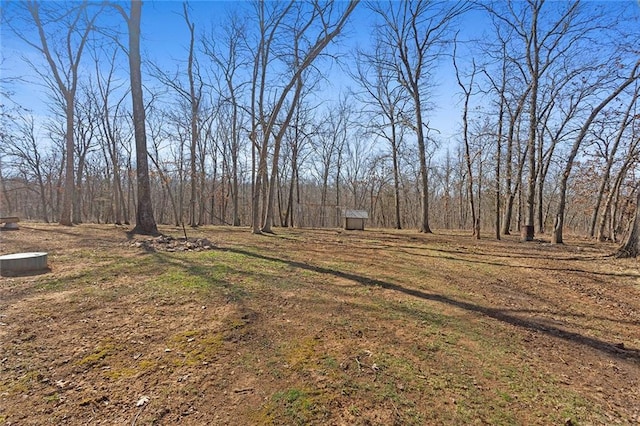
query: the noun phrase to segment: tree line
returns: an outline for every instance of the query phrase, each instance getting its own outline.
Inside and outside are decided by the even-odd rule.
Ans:
[[[70,225],[83,222],[136,224],[135,233],[157,233],[156,223],[197,226],[207,224],[249,225],[254,233],[271,232],[274,226],[339,227],[343,208],[367,209],[371,226],[417,229],[429,233],[432,228],[467,229],[478,239],[483,231],[495,238],[522,230],[525,239],[546,233],[554,243],[563,243],[565,229],[603,240],[621,241],[635,215],[639,192],[636,176],[640,135],[640,35],[637,30],[640,9],[634,3],[554,2],[539,0],[492,2],[409,1],[338,2],[315,0],[241,3],[206,27],[193,18],[194,8],[184,2],[177,23],[187,29],[182,57],[155,61],[140,54],[142,3],[56,3],[29,1],[7,5],[2,12],[3,26],[31,52],[23,57],[39,77],[31,86],[45,89],[48,111],[46,115],[23,109],[12,100],[25,83],[2,77],[1,213]],[[445,78],[456,91],[458,133],[446,140],[432,124],[438,105],[434,95]],[[364,33],[370,42],[357,45],[353,40]],[[349,88],[335,92],[336,78]]]

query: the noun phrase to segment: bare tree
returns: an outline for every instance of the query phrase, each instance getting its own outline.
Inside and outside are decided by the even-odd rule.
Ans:
[[[463,132],[462,136],[465,149],[465,159],[467,167],[467,176],[469,204],[471,210],[473,234],[476,239],[480,239],[480,224],[479,211],[476,210],[476,205],[474,201],[474,192],[473,187],[474,183],[472,167],[472,159],[470,151],[469,128],[469,103],[473,88],[475,78],[477,70],[475,61],[472,61],[472,70],[469,79],[468,87],[461,81],[461,74],[456,59],[457,42],[454,41],[453,63],[455,71],[457,83],[463,92],[464,96],[463,116],[462,117]]]
[[[261,221],[260,200],[262,188],[262,182],[266,179],[267,167],[266,158],[268,150],[269,133],[265,134],[266,120],[266,111],[267,74],[272,52],[272,44],[281,26],[283,20],[293,6],[293,2],[289,1],[281,7],[279,3],[274,3],[272,8],[268,9],[264,2],[257,2],[255,6],[257,22],[259,28],[258,43],[253,52],[253,66],[251,80],[251,94],[250,109],[251,125],[249,137],[252,145],[252,185],[251,217],[252,231],[255,235],[261,232]]]
[[[280,160],[280,152],[284,136],[298,106],[303,87],[303,78],[301,73],[297,78],[293,95],[288,106],[285,106],[286,112],[286,116],[273,137],[274,141],[273,154],[270,178],[268,182],[267,198],[263,223],[261,230],[263,232],[271,232],[274,215],[275,192],[278,185],[277,179]],[[299,39],[294,37],[294,67],[299,66]]]
[[[592,123],[598,115],[607,105],[640,77],[640,59],[633,66],[630,71],[628,77],[618,84],[609,95],[594,107],[582,126],[572,145],[567,161],[564,168],[560,183],[560,199],[558,205],[552,239],[552,243],[559,244],[563,244],[563,231],[566,202],[567,185],[575,159],[578,154],[581,145]]]
[[[527,85],[527,109],[528,118],[527,141],[527,162],[528,174],[527,181],[525,225],[527,229],[526,239],[532,239],[534,235],[536,192],[541,169],[538,160],[542,151],[539,142],[541,138],[540,118],[555,100],[552,95],[543,100],[543,95],[549,76],[560,75],[563,82],[575,78],[574,64],[569,64],[566,58],[571,57],[571,53],[584,47],[590,35],[606,27],[606,23],[601,23],[597,12],[584,13],[581,4],[577,1],[565,3],[551,3],[544,0],[532,0],[527,2],[495,3],[486,7],[495,20],[514,35],[511,52],[522,52],[522,56],[516,54],[511,60],[518,64],[525,63],[524,67],[518,65]],[[579,67],[584,68],[584,62],[580,62]]]
[[[545,197],[545,187],[552,164],[557,163],[555,153],[558,147],[575,135],[576,131],[575,127],[581,116],[585,112],[584,103],[601,87],[602,76],[593,80],[590,76],[599,68],[590,63],[574,65],[565,62],[560,68],[568,72],[557,73],[546,81],[544,90],[540,90],[540,101],[541,106],[538,118],[538,131],[536,147],[536,168],[535,172],[536,188],[536,205],[538,232],[544,234],[550,203],[549,199],[546,210],[544,205]]]
[[[504,133],[505,117],[507,113],[507,101],[506,97],[507,81],[507,74],[506,45],[502,42],[501,47],[502,55],[500,65],[500,73],[498,82],[485,70],[481,71],[486,75],[493,89],[499,95],[498,108],[498,120],[496,124],[496,130],[495,137],[496,141],[495,162],[495,215],[494,219],[495,233],[496,240],[501,240],[501,219],[502,197],[501,185],[502,157],[502,152]]]
[[[358,138],[361,136],[354,132],[354,125],[357,120],[354,110],[354,106],[346,96],[342,96],[338,102],[337,106],[329,115],[328,120],[324,124],[324,128],[326,136],[331,142],[335,149],[335,167],[334,171],[335,197],[335,224],[339,224],[340,220],[340,213],[339,208],[343,203],[340,189],[345,161],[349,155],[355,155],[349,153],[349,140],[354,137],[354,144],[358,143]],[[354,154],[359,156],[359,153]]]
[[[617,251],[615,255],[619,258],[624,258],[637,257],[640,253],[640,190],[636,189],[636,211],[627,236],[621,247]]]
[[[106,60],[101,60],[97,52],[95,52],[95,86],[90,91],[91,96],[90,100],[98,111],[97,120],[97,125],[104,157],[106,163],[111,165],[112,181],[112,190],[109,195],[113,205],[113,222],[119,225],[129,223],[129,214],[123,188],[123,175],[122,171],[123,163],[122,145],[130,139],[130,128],[125,121],[124,101],[129,94],[124,88],[125,83],[117,81],[115,77],[117,49],[114,49]],[[110,66],[106,71],[99,66],[105,62]]]
[[[186,104],[188,109],[189,137],[189,185],[190,191],[188,215],[188,222],[191,227],[198,227],[201,216],[197,213],[201,210],[201,195],[203,191],[198,176],[204,173],[204,170],[198,170],[198,148],[200,141],[200,117],[204,83],[201,77],[199,64],[196,57],[195,44],[196,36],[194,22],[190,19],[188,4],[183,2],[183,17],[189,31],[189,44],[187,58],[187,67],[186,74],[188,81],[186,85],[181,82],[179,69],[173,76],[163,72],[158,66],[154,64],[154,74],[162,83],[173,89]]]
[[[235,14],[230,16],[227,23],[224,27],[224,33],[220,35],[213,33],[208,37],[202,39],[204,52],[211,60],[216,67],[214,71],[215,80],[218,84],[217,91],[221,103],[230,105],[230,119],[227,123],[230,127],[225,139],[230,157],[231,181],[232,217],[231,222],[233,226],[240,226],[239,199],[239,160],[241,145],[241,139],[240,135],[242,116],[242,107],[240,98],[245,82],[239,81],[239,75],[243,68],[248,66],[248,62],[242,56],[241,42],[246,36],[246,28],[242,23],[242,19],[239,15]]]
[[[617,173],[613,184],[610,189],[603,207],[598,228],[597,240],[602,241],[606,240],[605,232],[605,228],[607,221],[607,217],[609,217],[609,236],[615,243],[617,240],[617,231],[619,227],[618,217],[618,201],[621,188],[624,180],[628,173],[638,161],[640,157],[640,125],[636,123],[631,130],[629,139],[630,139],[624,159]],[[640,118],[640,114],[634,114],[634,117]]]
[[[177,227],[183,222],[182,211],[182,205],[176,201],[175,186],[181,192],[182,178],[182,163],[183,157],[182,152],[183,138],[173,135],[169,129],[172,121],[166,113],[151,105],[147,119],[149,129],[150,143],[151,148],[148,154],[150,159],[154,166],[164,190],[163,197],[168,197],[173,217],[173,222]],[[173,163],[177,164],[178,174],[177,179],[172,179],[172,174],[167,165],[167,161],[162,161],[161,151],[167,148],[161,144],[168,139],[178,139],[178,153],[174,159]],[[177,196],[182,198],[182,193]],[[175,148],[172,143],[173,150]]]
[[[76,165],[74,198],[72,215],[73,217],[73,223],[83,223],[82,213],[83,207],[83,180],[86,170],[87,158],[96,147],[97,124],[100,118],[100,111],[91,100],[90,86],[86,84],[81,86],[79,102],[76,102],[76,107],[74,132]]]
[[[136,224],[131,233],[136,234],[157,235],[158,231],[153,212],[149,174],[145,120],[145,107],[143,99],[141,67],[140,42],[140,28],[142,3],[136,0],[132,0],[130,4],[130,12],[129,16],[119,4],[113,4],[127,23],[129,36],[128,53],[133,114],[134,131],[136,144],[136,158],[137,196]]]
[[[329,195],[330,179],[333,173],[337,178],[335,184],[337,192],[339,184],[338,180],[341,173],[342,162],[341,158],[345,149],[346,135],[341,131],[346,127],[344,110],[340,106],[337,110],[331,109],[318,118],[316,131],[312,143],[313,150],[316,161],[313,162],[313,167],[316,178],[319,185],[320,196],[319,203],[320,212],[319,225],[323,227],[327,225],[326,211],[329,204]],[[336,192],[336,198],[340,197]],[[336,202],[336,207],[340,203]]]
[[[187,70],[189,82],[189,103],[191,108],[190,123],[191,130],[190,153],[190,204],[189,224],[193,227],[199,225],[196,215],[198,208],[198,197],[197,160],[196,155],[199,138],[199,114],[203,83],[200,78],[196,85],[196,74],[194,71],[194,66],[198,67],[194,55],[195,31],[195,24],[190,20],[186,1],[183,5],[184,18],[189,29],[190,39]],[[203,169],[200,173],[204,173]]]
[[[627,107],[619,120],[618,129],[612,145],[608,151],[604,170],[603,170],[600,182],[596,196],[596,200],[591,219],[589,234],[592,238],[595,236],[596,225],[599,213],[606,187],[609,182],[612,168],[617,155],[618,149],[627,129],[632,125],[635,117],[631,114],[640,96],[640,84],[636,84],[635,89],[633,94],[629,100]],[[602,215],[607,214],[605,209]]]
[[[131,230],[131,234],[158,235],[158,228],[153,213],[153,204],[151,200],[151,184],[149,178],[149,164],[147,150],[147,135],[145,125],[145,108],[142,90],[142,73],[140,69],[142,61],[140,54],[140,22],[142,14],[142,2],[135,0],[131,0],[131,6],[128,14],[120,4],[113,4],[127,24],[129,35],[128,55],[129,59],[129,74],[131,86],[131,100],[133,107],[133,125],[136,144],[136,175],[138,194],[138,200],[136,212],[136,226]]]
[[[5,164],[11,164],[30,180],[33,179],[36,183],[36,187],[31,189],[39,194],[41,214],[45,222],[49,224],[47,193],[45,183],[46,166],[45,163],[42,142],[38,136],[38,130],[33,116],[29,114],[22,114],[17,121],[17,134],[5,137],[3,137],[3,146],[2,153],[12,160],[11,162],[5,160]],[[6,196],[5,199],[10,200]]]
[[[262,191],[263,180],[269,185],[275,185],[275,182],[267,180],[267,155],[273,137],[274,157],[277,162],[277,151],[284,135],[284,130],[292,118],[294,105],[299,95],[302,75],[341,32],[359,0],[352,0],[336,15],[336,2],[323,3],[315,2],[309,5],[297,5],[302,8],[310,7],[309,11],[300,11],[299,20],[293,28],[294,39],[298,40],[299,44],[295,46],[289,75],[285,77],[285,84],[279,89],[279,93],[268,114],[265,113],[264,93],[270,47],[278,29],[290,12],[299,13],[292,3],[274,13],[270,29],[266,27],[263,5],[258,6],[262,30],[254,70],[254,81],[259,80],[260,84],[252,89],[252,104],[257,101],[257,108],[252,107],[252,127],[251,138],[259,152],[252,202],[252,228],[254,233],[271,232],[271,225],[274,190],[268,188],[263,203],[264,216],[261,224],[260,219],[260,202]],[[288,99],[290,109],[281,117]],[[277,131],[278,120],[283,120]],[[318,30],[318,34],[313,34],[313,30]]]
[[[45,83],[52,91],[63,107],[66,125],[65,130],[65,180],[62,209],[59,224],[68,226],[72,226],[72,205],[74,198],[74,153],[75,149],[74,138],[74,121],[76,92],[78,87],[80,62],[88,39],[99,11],[91,11],[87,2],[69,3],[62,7],[58,4],[33,1],[25,1],[24,5],[29,17],[26,21],[26,25],[35,27],[37,31],[37,40],[33,40],[24,32],[14,26],[10,21],[6,21],[20,39],[42,54],[49,67],[50,75],[35,64],[31,64],[35,71],[42,76]],[[65,37],[58,37],[61,32]]]
[[[516,139],[520,138],[519,130],[522,119],[526,101],[529,95],[530,86],[525,83],[525,72],[516,53],[510,51],[512,41],[515,33],[513,28],[504,24],[500,17],[490,14],[495,35],[495,41],[489,43],[483,47],[482,54],[496,63],[499,70],[499,79],[485,66],[482,71],[490,84],[489,92],[494,91],[499,97],[499,109],[497,129],[496,160],[496,237],[500,240],[500,234],[505,235],[510,234],[515,198],[519,192],[526,156],[516,150]],[[500,188],[502,175],[501,164],[504,160],[505,166],[504,176],[506,192],[504,206],[504,220],[500,220],[501,201]],[[506,152],[503,159],[502,152],[502,139],[506,139]]]
[[[376,161],[373,155],[372,145],[361,135],[355,134],[350,142],[346,147],[347,151],[346,154],[344,170],[346,186],[350,196],[350,201],[355,208],[364,208],[369,194],[370,185],[374,183],[368,178],[373,177],[371,167]]]
[[[413,101],[413,119],[410,124],[416,133],[420,168],[421,198],[421,211],[420,232],[430,233],[429,218],[429,172],[427,162],[427,139],[425,131],[428,125],[426,118],[427,104],[425,97],[425,91],[430,73],[442,55],[442,50],[449,40],[449,27],[455,19],[469,9],[469,4],[465,2],[437,2],[419,0],[411,2],[390,2],[383,6],[376,3],[369,6],[381,19],[383,23],[376,28],[382,35],[382,40],[394,53],[394,60],[385,65],[394,72],[396,77]],[[405,121],[410,122],[405,115]]]
[[[2,191],[0,199],[0,212],[2,212],[3,216],[13,212],[13,206],[6,181],[8,177],[6,171],[9,154],[7,151],[11,141],[14,136],[15,128],[13,124],[16,120],[16,112],[19,110],[12,100],[13,92],[9,90],[10,79],[0,75],[0,184]],[[4,56],[1,56],[2,63],[4,63]]]
[[[407,104],[408,100],[406,93],[395,77],[393,71],[386,65],[392,61],[389,55],[393,56],[394,52],[377,37],[374,53],[369,53],[362,51],[357,52],[356,70],[350,74],[363,89],[364,93],[359,95],[360,101],[370,106],[371,121],[374,126],[369,125],[369,131],[389,142],[391,153],[393,174],[394,192],[395,228],[402,229],[400,190],[400,175],[399,152],[405,128],[402,123],[402,114],[408,112]],[[382,121],[378,124],[378,117]]]
[[[281,209],[281,226],[298,226],[299,222],[298,213],[301,201],[300,176],[300,171],[312,150],[309,149],[312,138],[317,137],[318,129],[317,124],[312,113],[314,108],[308,105],[302,99],[298,104],[294,116],[285,136],[285,155],[288,159],[289,168],[288,189],[286,196],[286,204],[283,218]],[[283,180],[287,179],[285,171],[283,173]]]

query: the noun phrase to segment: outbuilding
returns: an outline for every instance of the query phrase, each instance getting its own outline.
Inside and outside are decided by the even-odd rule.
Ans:
[[[353,210],[345,209],[344,214],[344,230],[364,230],[365,222],[368,217],[368,212],[363,210]]]

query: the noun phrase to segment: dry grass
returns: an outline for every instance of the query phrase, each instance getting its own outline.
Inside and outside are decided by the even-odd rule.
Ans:
[[[188,231],[191,237],[205,237],[216,245],[213,250],[194,252],[151,251],[130,246],[124,229],[103,225],[61,226],[24,223],[19,231],[2,233],[0,252],[49,251],[49,274],[0,279],[0,424],[364,424],[637,424],[640,420],[640,274],[636,261],[610,258],[613,247],[576,239],[561,247],[542,242],[520,243],[516,239],[475,241],[463,233],[440,232],[428,236],[411,231],[372,230],[364,231],[277,229],[275,235],[254,236],[246,229],[207,227]],[[180,238],[182,229],[160,228],[163,233]]]

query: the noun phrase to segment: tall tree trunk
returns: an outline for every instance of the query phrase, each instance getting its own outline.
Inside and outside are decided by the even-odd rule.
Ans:
[[[232,167],[232,212],[232,226],[240,226],[239,205],[239,188],[238,165],[239,138],[237,126],[238,114],[238,106],[234,97],[233,101],[232,134],[233,147],[231,147]]]
[[[541,5],[535,5],[532,11],[530,39],[527,48],[527,64],[531,79],[530,85],[531,89],[529,94],[530,98],[529,105],[529,123],[527,147],[528,151],[528,164],[529,168],[528,173],[526,206],[527,204],[526,224],[528,231],[526,235],[527,240],[533,238],[535,200],[536,180],[536,151],[535,147],[536,143],[538,119],[537,113],[538,95],[538,87],[540,75],[540,61],[539,57],[540,49],[538,41],[538,23],[539,9]]]
[[[616,257],[621,258],[637,257],[640,253],[640,189],[636,187],[636,211],[628,234],[623,244],[616,253]]]
[[[74,196],[74,165],[74,155],[75,151],[74,138],[74,102],[75,94],[65,92],[66,112],[65,148],[66,154],[64,188],[59,224],[66,226],[72,226],[72,204]]]
[[[522,179],[524,171],[524,164],[527,158],[528,147],[525,147],[525,150],[519,159],[515,185],[512,191],[510,191],[505,208],[505,220],[503,225],[503,235],[509,235],[509,232],[504,232],[510,230],[513,211],[513,207],[517,194],[518,196],[518,215],[517,224],[518,228],[522,224],[521,205],[520,201],[522,198],[522,193],[521,189],[522,185]]]
[[[78,224],[82,223],[82,182],[85,169],[86,157],[86,152],[83,147],[83,151],[78,156],[78,163],[77,170],[75,178],[74,198],[72,219],[74,224]]]
[[[544,203],[544,179],[542,175],[543,174],[539,174],[536,184],[537,188],[536,193],[536,213],[538,228],[537,232],[541,234],[545,233]]]
[[[267,166],[267,144],[265,143],[261,144],[257,158],[257,168],[255,172],[255,176],[252,197],[252,233],[256,234],[260,234],[262,225],[261,221],[260,202],[262,190],[262,184],[263,176],[265,175]]]
[[[287,209],[285,217],[285,226],[294,226],[294,191],[296,182],[297,160],[297,147],[293,147],[292,152],[291,181],[290,179],[288,194],[288,202]]]
[[[395,222],[395,229],[402,229],[401,215],[400,190],[399,162],[397,145],[398,145],[396,125],[394,121],[391,125],[392,139],[392,161],[394,185],[394,200]]]
[[[498,121],[498,133],[496,137],[496,147],[495,170],[495,218],[494,216],[495,224],[495,236],[497,240],[501,239],[500,233],[501,229],[500,228],[501,222],[500,218],[501,212],[501,181],[500,183],[501,175],[501,165],[502,157],[501,159],[502,141],[502,131],[504,115],[504,98],[501,97]]]
[[[615,204],[614,200],[615,200],[625,176],[632,162],[632,158],[629,156],[616,176],[613,187],[610,190],[605,201],[602,214],[599,223],[597,237],[598,241],[603,242],[606,238],[605,233],[607,211],[610,213],[610,221],[613,225],[615,221],[615,214],[611,213],[612,208]],[[614,241],[615,239],[612,232],[608,234]]]
[[[527,190],[526,205],[527,209],[526,216],[526,227],[534,227],[535,209],[536,177],[536,152],[535,147],[537,128],[537,116],[536,112],[537,108],[537,78],[535,78],[532,86],[529,116],[529,135],[527,144],[528,158],[528,169]],[[533,231],[528,236],[533,237]]]
[[[429,223],[429,180],[426,153],[426,149],[422,117],[422,107],[418,87],[415,87],[415,96],[414,96],[416,112],[416,130],[418,141],[420,171],[421,187],[421,203],[420,232],[427,233],[432,233]]]
[[[156,223],[154,218],[149,173],[145,121],[145,112],[143,100],[140,47],[140,26],[142,1],[132,0],[130,15],[127,20],[129,35],[129,56],[130,78],[133,113],[134,131],[136,146],[136,155],[137,201],[136,224],[131,232],[134,234],[155,235],[159,234]]]
[[[502,227],[502,235],[510,235],[511,226],[513,211],[513,204],[515,201],[515,197],[518,191],[524,168],[524,163],[526,159],[526,149],[524,155],[519,158],[518,165],[516,183],[512,189],[513,175],[513,156],[516,134],[519,134],[519,128],[520,118],[531,86],[529,85],[520,99],[514,112],[510,117],[507,139],[506,166],[506,180],[505,184],[507,192],[507,199],[505,205],[504,221]],[[502,95],[502,101],[507,102]]]
[[[280,157],[280,150],[283,137],[296,109],[303,86],[301,76],[299,76],[297,80],[296,87],[287,115],[283,123],[282,122],[279,129],[274,139],[274,148],[272,165],[271,170],[271,176],[269,181],[267,198],[266,203],[266,212],[263,226],[261,231],[267,233],[272,233],[271,227],[273,222],[274,210],[274,199],[277,181]]]
[[[462,119],[463,129],[463,139],[465,150],[465,154],[466,170],[468,178],[468,186],[467,190],[469,199],[469,206],[471,211],[473,236],[478,239],[480,238],[478,227],[479,223],[477,216],[474,193],[474,183],[472,165],[472,159],[470,151],[470,146],[468,126],[469,102],[473,87],[473,83],[476,71],[475,62],[473,64],[473,69],[468,88],[464,85],[461,79],[459,70],[456,61],[456,49],[457,45],[454,41],[454,46],[453,63],[456,75],[457,82],[464,94],[464,102]]]
[[[2,163],[2,159],[0,156],[0,184],[2,187],[2,203],[0,203],[0,207],[2,207],[2,214],[7,215],[13,213],[13,205],[12,205],[8,190],[7,190],[5,178],[2,173],[3,169]],[[45,220],[48,224],[48,221],[45,216]],[[44,211],[46,215],[46,207]],[[44,192],[42,194],[44,197]]]
[[[195,24],[190,21],[188,13],[187,3],[185,2],[183,6],[184,17],[189,31],[190,39],[187,68],[189,83],[190,124],[190,192],[189,209],[189,225],[196,228],[200,223],[196,217],[199,210],[198,187],[197,162],[197,155],[196,155],[199,138],[199,130],[198,121],[200,98],[200,93],[196,89],[194,75],[194,54],[195,32]],[[200,173],[204,173],[203,169]]]
[[[41,172],[37,172],[37,177],[40,194],[40,200],[42,208],[43,219],[45,223],[49,223],[49,218],[47,210],[46,187]],[[4,188],[4,183],[0,175],[0,179],[3,183],[3,190]],[[11,205],[9,203],[9,210]],[[4,198],[8,201],[6,197]]]
[[[511,123],[509,127],[509,133],[507,141],[507,149],[505,163],[506,161],[505,181],[505,185],[507,193],[507,197],[505,205],[504,219],[502,225],[502,235],[510,235],[511,222],[513,209],[513,205],[515,198],[515,192],[512,188],[513,155],[513,145],[514,141],[513,136],[513,123]]]

